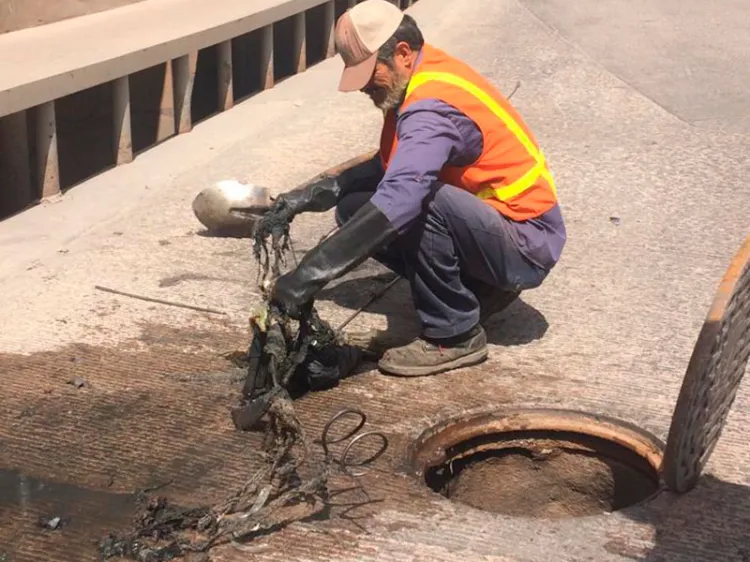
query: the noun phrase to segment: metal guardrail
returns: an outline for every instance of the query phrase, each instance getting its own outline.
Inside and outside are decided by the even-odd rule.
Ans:
[[[201,57],[210,51],[212,60],[214,113],[226,111],[242,98],[273,87],[277,80],[277,67],[283,62],[287,76],[305,71],[309,65],[334,55],[333,31],[336,17],[362,0],[224,0],[208,4],[203,0],[149,0],[120,8],[42,26],[0,35],[0,219],[54,195],[98,172],[133,161],[138,151],[134,149],[134,112],[145,87],[144,76],[158,76],[158,105],[150,109],[152,135],[136,147],[141,150],[192,130],[197,72]],[[70,115],[95,104],[83,95],[106,85],[109,91],[97,97],[106,100],[106,118],[110,132],[106,142],[88,140],[91,150],[67,146],[81,141],[82,135],[61,134],[71,129],[97,126],[91,114],[82,119]],[[61,179],[61,165],[66,163],[66,153],[75,155],[86,172]],[[390,0],[404,10],[417,0]],[[246,95],[237,96],[239,82],[255,84],[255,88],[245,86]],[[109,154],[93,156],[102,144],[109,144]],[[206,88],[205,75],[200,86]]]

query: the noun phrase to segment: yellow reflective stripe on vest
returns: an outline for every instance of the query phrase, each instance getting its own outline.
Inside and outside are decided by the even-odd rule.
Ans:
[[[497,117],[501,120],[523,146],[536,162],[535,166],[520,178],[509,185],[495,188],[489,187],[481,191],[477,195],[482,198],[495,197],[502,201],[506,201],[520,194],[533,185],[541,177],[547,180],[554,194],[556,194],[556,187],[551,174],[547,168],[544,157],[528,137],[524,131],[506,110],[499,105],[491,96],[473,83],[454,74],[442,72],[419,72],[412,77],[406,91],[407,99],[415,89],[424,84],[431,81],[441,81],[459,87],[479,100]]]
[[[507,201],[519,195],[534,185],[539,178],[541,176],[548,180],[554,192],[554,184],[552,183],[551,176],[544,166],[544,162],[535,165],[520,178],[511,184],[497,188],[488,187],[479,191],[476,195],[483,199],[495,197],[501,201]]]

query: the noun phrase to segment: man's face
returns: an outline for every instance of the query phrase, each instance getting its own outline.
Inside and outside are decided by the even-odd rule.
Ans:
[[[380,61],[376,63],[375,69],[369,82],[361,91],[371,98],[376,107],[384,111],[398,107],[403,100],[413,69],[413,65],[416,54],[405,43],[401,43],[396,47],[394,55],[389,64]]]

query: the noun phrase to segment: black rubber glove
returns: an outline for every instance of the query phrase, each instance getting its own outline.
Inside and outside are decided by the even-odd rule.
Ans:
[[[337,231],[306,254],[295,269],[281,276],[276,280],[271,297],[271,302],[292,318],[299,319],[302,312],[311,306],[314,294],[329,282],[351,271],[377,251],[397,237],[397,232],[388,219],[378,208],[368,201],[360,208],[358,212]]]
[[[289,225],[297,214],[307,211],[322,212],[334,206],[340,193],[340,186],[336,178],[330,177],[325,177],[305,187],[283,193],[277,197],[271,207],[264,214],[256,224],[254,234],[256,241],[256,257],[260,256],[257,241],[269,238],[273,240],[281,240],[289,234]]]
[[[365,189],[373,190],[384,174],[377,157],[344,171],[339,176],[322,176],[306,186],[279,195],[270,210],[272,214],[282,212],[288,216],[289,222],[297,215],[304,212],[325,212],[334,207],[342,194]]]
[[[270,237],[275,240],[281,240],[289,231],[289,225],[296,215],[305,212],[324,212],[333,208],[343,194],[363,190],[374,190],[383,175],[383,171],[378,156],[351,168],[336,176],[323,176],[303,187],[280,194],[269,209],[257,223],[255,229],[255,240],[264,240]]]
[[[335,205],[341,190],[341,185],[337,177],[325,176],[304,187],[289,191],[281,194],[276,198],[274,206],[279,203],[283,203],[292,218],[298,214],[304,212],[323,212],[328,210]]]

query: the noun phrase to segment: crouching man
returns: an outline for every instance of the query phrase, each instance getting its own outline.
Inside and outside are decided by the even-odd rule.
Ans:
[[[534,136],[513,106],[490,82],[462,61],[427,43],[414,20],[386,0],[366,0],[341,15],[335,27],[335,45],[345,64],[339,90],[365,93],[385,115],[377,158],[333,178],[326,178],[306,188],[282,194],[264,220],[283,212],[289,220],[298,213],[324,211],[335,207],[339,230],[305,255],[297,268],[276,280],[271,300],[292,316],[298,315],[324,285],[348,272],[371,256],[408,279],[421,326],[421,336],[408,344],[388,349],[379,360],[379,368],[386,373],[408,376],[429,375],[482,362],[489,352],[482,322],[511,303],[522,290],[539,287],[559,259],[567,236],[557,197],[554,180]]]

